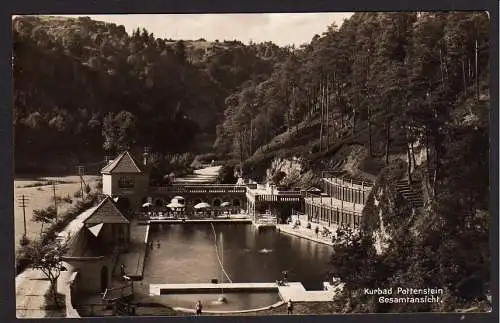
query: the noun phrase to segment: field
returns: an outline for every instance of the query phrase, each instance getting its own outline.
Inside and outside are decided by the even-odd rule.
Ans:
[[[23,209],[20,205],[19,200],[23,194],[27,200],[27,206],[25,210],[26,214],[26,225],[27,237],[30,239],[37,239],[40,235],[41,224],[31,221],[34,209],[43,209],[53,204],[53,188],[49,181],[55,181],[56,196],[63,198],[68,196],[72,200],[72,204],[62,201],[58,201],[57,206],[59,215],[63,213],[79,199],[73,196],[76,191],[80,190],[80,180],[78,176],[65,176],[67,177],[16,178],[14,181],[14,208],[15,230],[15,250],[19,248],[19,242],[22,237],[24,231],[23,216]],[[89,184],[92,190],[94,190],[98,176],[84,176],[85,183]]]

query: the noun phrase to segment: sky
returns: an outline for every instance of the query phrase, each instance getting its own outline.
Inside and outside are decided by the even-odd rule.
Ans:
[[[203,38],[209,41],[237,40],[247,43],[251,41],[258,43],[267,41],[271,41],[280,46],[293,45],[299,46],[305,43],[309,43],[315,34],[322,34],[334,21],[339,27],[345,18],[349,18],[353,13],[267,13],[265,14],[163,14],[103,15],[78,15],[91,17],[91,19],[115,23],[119,25],[124,25],[128,33],[137,28],[145,28],[159,38],[165,38],[191,40]]]

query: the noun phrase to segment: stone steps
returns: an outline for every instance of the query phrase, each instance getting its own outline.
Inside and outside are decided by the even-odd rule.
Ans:
[[[424,206],[423,195],[422,189],[420,183],[414,183],[408,184],[407,180],[401,180],[396,183],[396,187],[398,191],[403,197],[404,199],[408,201],[411,206],[415,208],[419,208]]]

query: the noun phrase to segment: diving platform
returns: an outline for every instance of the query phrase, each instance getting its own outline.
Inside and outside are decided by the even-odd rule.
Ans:
[[[224,293],[251,292],[275,292],[279,294],[282,300],[286,301],[290,299],[295,302],[330,302],[338,291],[327,283],[324,283],[324,290],[311,291],[307,291],[300,282],[289,282],[282,286],[275,283],[201,283],[179,284],[149,284],[149,296],[157,296],[171,294],[185,294],[208,293],[217,293],[224,289]]]
[[[150,296],[155,296],[169,294],[186,294],[205,293],[218,292],[223,289],[225,293],[236,292],[243,292],[247,291],[258,292],[268,292],[277,291],[278,287],[276,283],[192,283],[190,284],[150,284],[149,291]]]

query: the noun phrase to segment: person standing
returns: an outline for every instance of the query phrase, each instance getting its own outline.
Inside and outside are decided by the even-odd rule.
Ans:
[[[289,299],[287,303],[287,311],[288,315],[292,315],[293,313],[293,303],[291,299]]]
[[[195,306],[195,309],[196,315],[201,315],[202,313],[202,308],[203,308],[200,300],[199,299]]]
[[[120,273],[122,277],[126,275],[125,269],[125,265],[123,264],[121,264],[120,267]]]

